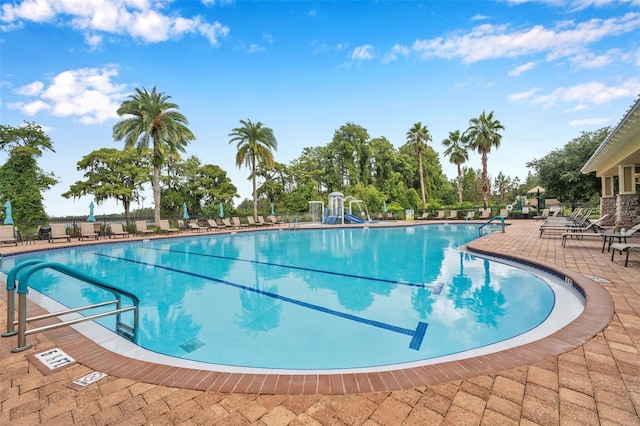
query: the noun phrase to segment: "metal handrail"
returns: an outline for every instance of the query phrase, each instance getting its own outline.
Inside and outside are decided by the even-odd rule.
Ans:
[[[31,334],[102,317],[116,314],[116,332],[135,342],[137,341],[138,318],[138,310],[139,300],[136,295],[69,267],[56,262],[38,261],[27,261],[15,266],[9,273],[7,277],[7,291],[13,295],[17,279],[18,307],[18,320],[14,322],[13,315],[14,307],[8,302],[7,325],[7,333],[3,333],[3,337],[16,334],[13,327],[17,324],[18,346],[11,351],[18,352],[28,349],[33,345],[26,345],[26,336]],[[26,298],[29,278],[37,271],[45,268],[54,270],[100,288],[111,293],[115,296],[115,300],[34,317],[27,318]],[[90,309],[109,304],[116,304],[116,309],[110,311],[71,320],[64,321],[55,324],[32,329],[27,332],[26,327],[27,321],[32,321],[59,316],[69,313]],[[133,311],[133,331],[131,335],[118,332],[122,312]],[[121,296],[129,298],[134,305],[126,307],[121,307]]]
[[[498,215],[493,217],[479,227],[479,235],[482,235],[482,231],[485,226],[489,224],[493,221],[499,219],[501,222],[502,233],[506,232],[505,231],[505,220],[504,216],[502,216]]]

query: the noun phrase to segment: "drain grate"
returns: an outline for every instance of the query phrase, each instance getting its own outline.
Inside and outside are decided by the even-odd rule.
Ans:
[[[597,275],[586,275],[584,276],[596,282],[603,283],[610,283],[610,281],[604,278],[596,276]]]
[[[193,339],[181,345],[180,344],[180,348],[184,350],[185,352],[190,353],[198,349],[203,346],[205,346],[203,342],[196,338]]]

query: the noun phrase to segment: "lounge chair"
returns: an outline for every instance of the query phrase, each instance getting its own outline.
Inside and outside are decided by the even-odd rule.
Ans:
[[[630,252],[633,251],[640,250],[640,244],[634,243],[636,244],[626,243],[614,243],[610,246],[612,253],[611,261],[613,261],[616,250],[621,252],[626,252],[626,256],[625,260],[624,267],[627,267]]]
[[[229,229],[233,229],[237,228],[230,220],[229,218],[222,218],[221,220],[225,227],[225,228]]]
[[[172,233],[179,233],[181,229],[171,227],[169,223],[169,220],[165,219],[161,219],[158,224],[158,227],[161,232]]]
[[[188,228],[190,231],[201,232],[205,231],[205,228],[198,225],[197,220],[195,219],[193,219],[188,222]]]
[[[416,218],[416,220],[428,220],[429,216],[429,214],[428,212],[424,212],[421,216]]]
[[[445,217],[445,211],[443,210],[439,210],[434,218],[435,219],[444,219]]]
[[[475,212],[476,211],[472,210],[468,212],[467,213],[464,220],[467,221],[467,220],[471,220],[475,219]]]
[[[568,232],[575,231],[582,232],[589,231],[589,229],[586,229],[590,223],[588,217],[590,210],[579,218],[566,221],[558,221],[554,220],[550,221],[545,221],[540,227],[540,238],[542,235],[545,231],[559,231]],[[604,218],[608,217],[608,214],[595,221],[594,223],[599,224]]]
[[[528,218],[529,216],[529,207],[522,207],[522,211],[521,212],[523,217],[524,217]]]
[[[273,226],[277,226],[281,224],[282,222],[275,216],[271,215],[267,217],[267,221],[273,225]]]
[[[146,221],[142,220],[135,222],[136,230],[136,234],[145,235],[153,234],[155,231],[151,229],[148,229]]]
[[[501,209],[500,210],[500,216],[501,216],[506,219],[509,217],[509,210],[505,208]]]
[[[480,219],[488,219],[490,218],[491,210],[489,209],[483,209],[481,210]]]
[[[206,221],[210,229],[226,229],[226,226],[223,224],[218,223],[216,220],[212,219],[209,219]]]
[[[640,223],[639,223],[627,230],[626,229],[624,234],[621,232],[605,232],[602,234],[603,242],[602,252],[603,252],[608,243],[607,251],[610,251],[612,244],[617,240],[618,243],[627,243],[627,238],[633,236],[636,232],[640,231]]]
[[[257,215],[258,221],[258,223],[262,225],[274,225],[273,223],[266,221],[265,220],[263,216],[259,215],[258,217]]]
[[[66,225],[62,224],[51,224],[50,227],[51,229],[49,235],[49,242],[54,243],[58,239],[66,239],[69,243],[71,238],[67,233]]]
[[[0,244],[13,244],[17,247],[17,239],[15,234],[15,230],[13,225],[0,225]]]
[[[446,218],[449,220],[457,219],[457,210],[451,210],[448,217]]]
[[[125,232],[121,223],[120,223],[109,224],[110,228],[110,232],[109,237],[113,236],[115,238],[119,237],[117,236],[122,236],[122,238],[128,237],[130,236],[129,232],[126,231]]]
[[[543,209],[540,215],[535,215],[534,218],[536,220],[545,220],[549,217],[550,209]]]
[[[95,240],[99,239],[99,235],[95,230],[93,222],[85,222],[80,224],[79,236],[78,239],[82,241],[86,238],[94,238]]]
[[[185,226],[185,221],[181,219],[180,219],[176,221],[176,225],[179,230],[183,231],[189,229],[189,228],[186,224]]]
[[[263,223],[255,222],[253,216],[247,216],[248,227],[249,226],[255,227],[257,226],[261,226],[265,225]]]
[[[234,227],[235,228],[240,228],[247,227],[250,225],[242,223],[241,222],[239,218],[240,217],[232,217],[231,220]]]

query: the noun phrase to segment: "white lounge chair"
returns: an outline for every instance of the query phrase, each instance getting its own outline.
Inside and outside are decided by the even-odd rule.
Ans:
[[[0,225],[0,244],[13,244],[17,247],[17,239],[15,234],[15,230],[13,225]]]
[[[99,239],[99,235],[95,230],[94,223],[92,222],[85,222],[80,224],[79,237],[78,237],[81,241],[85,239],[86,238],[90,238]]]
[[[179,233],[181,229],[171,227],[168,220],[166,219],[163,220],[161,219],[158,224],[158,227],[161,232],[172,233]]]
[[[66,239],[70,243],[70,236],[67,234],[66,225],[62,224],[50,224],[49,242],[54,243],[58,239]]]
[[[135,222],[136,230],[136,234],[145,235],[153,234],[155,231],[151,229],[148,229],[147,225],[147,221],[141,220]]]
[[[110,238],[112,235],[115,239],[118,236],[122,236],[123,238],[127,237],[127,239],[130,235],[128,231],[124,231],[122,224],[118,223],[116,224],[110,224]]]

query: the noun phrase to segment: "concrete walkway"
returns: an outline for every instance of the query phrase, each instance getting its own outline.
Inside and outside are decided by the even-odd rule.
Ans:
[[[14,354],[9,350],[15,346],[15,338],[0,339],[0,424],[88,424],[93,425],[116,424],[299,425],[517,425],[640,425],[640,260],[637,254],[632,254],[628,267],[624,268],[622,255],[611,262],[609,253],[601,253],[602,242],[595,240],[571,240],[566,248],[561,247],[560,234],[538,237],[539,222],[524,220],[513,222],[505,234],[495,233],[471,243],[474,248],[505,255],[513,254],[567,267],[600,283],[613,299],[615,312],[608,326],[583,345],[563,354],[546,358],[539,362],[472,378],[389,392],[353,393],[342,395],[268,395],[227,393],[187,390],[139,382],[123,377],[109,376],[86,387],[75,386],[72,381],[93,371],[85,365],[78,364],[51,374],[44,375],[32,360],[33,354],[50,347],[64,347],[63,343],[51,341],[45,332],[31,337],[37,348]],[[6,329],[6,297],[0,298],[0,326]],[[0,250],[4,254],[13,249],[5,245]]]

